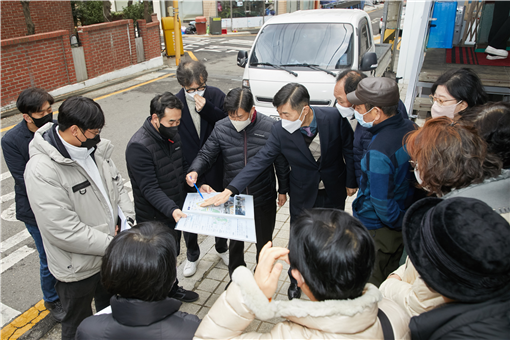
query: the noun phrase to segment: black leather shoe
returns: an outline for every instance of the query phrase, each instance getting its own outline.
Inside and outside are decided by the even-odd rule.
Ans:
[[[301,295],[301,289],[294,283],[290,283],[288,290],[288,296],[289,300],[291,300],[295,298],[299,299]]]
[[[192,291],[186,290],[184,288],[179,286],[173,295],[169,296],[170,297],[186,303],[193,302],[198,300],[199,296],[197,293]]]
[[[65,317],[66,313],[63,308],[61,303],[60,300],[57,300],[53,302],[46,302],[45,300],[44,304],[45,308],[49,311],[53,318],[58,322],[62,322],[63,318]]]

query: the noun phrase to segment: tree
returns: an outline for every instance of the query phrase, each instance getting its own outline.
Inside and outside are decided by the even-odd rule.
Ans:
[[[27,28],[27,35],[31,35],[35,34],[35,26],[31,18],[30,10],[29,6],[30,2],[28,1],[20,1],[22,6],[23,12],[24,15]]]
[[[111,9],[111,2],[108,0],[106,1],[102,1],[103,5],[103,15],[106,21],[110,22],[112,20]]]
[[[151,8],[151,5],[152,1],[148,1],[144,0],[143,2],[144,8],[144,18],[147,23],[152,22],[152,15],[151,17],[152,12],[150,8]]]

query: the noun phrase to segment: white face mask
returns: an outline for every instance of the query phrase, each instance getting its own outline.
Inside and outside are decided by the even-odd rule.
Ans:
[[[454,119],[455,112],[456,106],[462,102],[462,100],[457,103],[452,105],[444,106],[440,106],[437,102],[437,101],[432,105],[431,110],[431,114],[432,118],[434,118],[444,116]]]
[[[237,131],[238,132],[240,132],[246,128],[251,122],[252,117],[248,117],[248,119],[243,121],[235,121],[231,119],[231,122]]]
[[[419,185],[422,185],[423,182],[420,176],[419,171],[416,167],[414,170],[415,177]]]
[[[296,121],[290,121],[285,119],[281,119],[282,121],[282,127],[290,133],[292,134],[293,133],[300,128],[303,122],[300,119],[302,114],[304,110],[304,106],[303,108],[300,115]]]
[[[189,98],[190,99],[194,101],[194,96],[197,94],[202,97],[203,97],[203,96],[205,92],[205,90],[201,90],[203,91],[195,91],[191,93],[186,92],[186,94]]]
[[[354,109],[351,107],[344,107],[336,103],[335,106],[343,118],[348,118],[352,117],[354,113]]]

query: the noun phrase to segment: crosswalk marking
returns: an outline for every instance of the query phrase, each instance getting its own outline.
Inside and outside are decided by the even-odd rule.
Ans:
[[[16,317],[22,313],[2,303],[0,303],[0,323],[2,328],[4,326]]]
[[[27,229],[24,229],[24,230],[18,233],[4,241],[0,243],[0,253],[5,251],[9,249],[28,238],[31,236]]]
[[[12,176],[10,172],[3,172],[5,173],[1,173],[0,176],[0,181],[2,181],[6,179],[11,178]]]
[[[0,260],[0,273],[4,273],[7,270],[26,257],[31,254],[35,252],[35,250],[25,245],[25,246],[22,247],[18,249],[9,255],[5,257]]]
[[[15,198],[15,192],[10,192],[10,193],[0,196],[0,203],[4,203],[9,201]]]

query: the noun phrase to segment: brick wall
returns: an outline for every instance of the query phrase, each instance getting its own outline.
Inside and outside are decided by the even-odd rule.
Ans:
[[[133,20],[123,20],[86,26],[82,26],[79,35],[80,41],[84,49],[85,61],[87,68],[88,77],[93,78],[106,73],[133,65],[137,63]]]
[[[278,0],[277,3],[277,12],[276,14],[278,15],[287,13],[287,0]]]
[[[2,70],[1,85],[1,106],[7,105],[15,101],[22,90],[32,86],[44,88],[47,92],[76,82],[76,77],[70,44],[67,29],[53,32],[38,34],[17,38],[7,39],[1,41],[1,66]]]
[[[217,15],[217,2],[215,1],[203,0],[203,16],[205,16],[207,20],[207,25],[211,24],[209,23],[210,17],[216,17]]]
[[[137,21],[140,31],[140,36],[143,38],[144,54],[145,61],[161,56],[161,46],[159,25],[159,21],[153,17],[153,22],[149,23],[142,19]]]
[[[30,1],[30,6],[31,17],[35,27],[36,34],[61,30],[67,30],[71,32],[75,29],[72,14],[71,1]],[[20,1],[0,1],[1,19],[1,38],[4,39],[26,36],[27,32],[26,24],[22,8]]]

